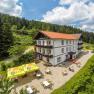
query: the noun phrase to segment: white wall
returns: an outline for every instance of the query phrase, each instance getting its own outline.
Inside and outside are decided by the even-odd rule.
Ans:
[[[61,56],[54,57],[55,63],[55,65],[61,63],[63,63],[66,59],[66,55],[59,55]],[[60,57],[61,57],[61,61],[59,62],[57,62],[57,58]]]
[[[73,51],[73,52],[76,52],[76,56],[79,52],[78,52],[78,40],[64,40],[64,45],[62,45],[62,40],[57,40],[55,39],[55,40],[50,40],[50,39],[44,40],[45,41],[45,45],[47,45],[47,42],[49,40],[51,41],[51,44],[50,45],[53,45],[54,48],[53,49],[51,49],[51,53],[54,56],[53,58],[49,58],[49,63],[51,63],[52,65],[55,65],[58,64],[66,60],[66,56],[68,54],[68,52]],[[60,62],[57,62],[57,59],[58,57],[61,57],[61,61]],[[45,49],[45,52],[46,52],[45,54],[47,54],[47,48],[41,48],[41,50]],[[43,59],[45,62],[47,61],[46,57],[43,57]],[[41,45],[43,45],[43,40],[40,40],[41,41]],[[62,48],[64,48],[64,53],[62,53]],[[37,52],[39,52],[39,48],[37,47]],[[66,48],[70,49],[70,50],[66,51]],[[39,40],[37,40],[37,45]],[[71,41],[71,42],[70,42]],[[70,48],[71,48],[71,49]]]
[[[58,48],[54,48],[53,51],[54,55],[53,53],[54,56],[60,55],[66,53],[66,47],[60,47]],[[62,48],[64,48],[64,53],[62,53]]]
[[[37,45],[39,45],[38,42],[41,41],[41,45],[43,45],[43,40],[44,42],[45,47],[47,45],[47,41],[50,41],[50,45],[53,45],[53,40],[49,39],[38,39],[40,40],[36,40]]]
[[[58,47],[63,46],[66,44],[66,41],[64,41],[64,45],[62,45],[62,40],[56,40],[55,38],[54,43],[54,47]]]

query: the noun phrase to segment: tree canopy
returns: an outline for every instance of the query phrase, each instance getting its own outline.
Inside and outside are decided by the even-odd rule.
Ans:
[[[10,25],[7,23],[2,23],[0,19],[0,59],[2,57],[6,57],[8,54],[8,50],[13,43],[13,38],[12,33],[10,29]]]
[[[15,17],[13,16],[8,16],[10,15],[0,13],[0,20],[4,23],[9,23],[11,27],[14,26],[13,28],[17,28],[15,29],[23,31],[23,33],[27,33],[22,29],[29,29],[27,30],[32,29],[33,29],[33,32],[35,28],[36,31],[41,30],[45,30],[57,32],[66,33],[82,33],[83,37],[83,41],[89,43],[94,43],[93,39],[94,41],[94,33],[93,32],[89,32],[81,30],[82,29],[75,28],[71,26],[62,25],[52,24],[43,22],[31,20],[31,21],[24,18]]]

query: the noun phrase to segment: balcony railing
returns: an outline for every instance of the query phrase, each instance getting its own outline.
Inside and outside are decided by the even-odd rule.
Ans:
[[[79,42],[81,43],[78,43],[78,45],[83,45],[83,42]]]
[[[43,56],[52,58],[54,56],[50,54],[48,55],[49,54],[45,54],[37,52],[35,53]]]
[[[83,48],[83,47],[79,47],[78,50],[84,49]]]
[[[53,46],[51,45],[34,45],[38,47],[49,48],[53,48]]]

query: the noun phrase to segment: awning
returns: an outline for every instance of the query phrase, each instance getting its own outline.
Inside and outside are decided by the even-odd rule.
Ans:
[[[12,68],[9,68],[7,71],[7,78],[9,78],[9,79],[21,76],[29,72],[32,72],[40,69],[39,68],[35,63],[30,63],[28,64],[24,64],[24,65]]]
[[[25,66],[20,66],[16,67],[10,68],[7,70],[7,78],[9,78],[9,79],[21,76],[25,74],[24,67]]]
[[[25,72],[27,73],[28,72],[32,72],[40,69],[39,68],[35,63],[28,63],[30,64],[25,64],[24,67]]]

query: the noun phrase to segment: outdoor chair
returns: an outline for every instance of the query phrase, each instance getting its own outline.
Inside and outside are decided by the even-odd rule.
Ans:
[[[14,78],[16,79],[13,79],[15,83],[18,83],[18,78]]]
[[[26,74],[21,77],[23,78],[27,77],[27,74]]]
[[[46,75],[47,74],[52,74],[51,70],[47,68],[45,70]]]
[[[65,76],[69,73],[66,71],[64,71],[63,74]]]
[[[34,94],[38,93],[40,91],[36,89],[38,88],[32,87],[32,89],[34,92]]]
[[[44,66],[49,66],[49,67],[53,65],[49,63],[44,63]]]
[[[70,67],[69,66],[69,70],[73,72],[74,72],[74,69]]]
[[[76,65],[79,69],[81,66],[81,64],[76,64]]]

